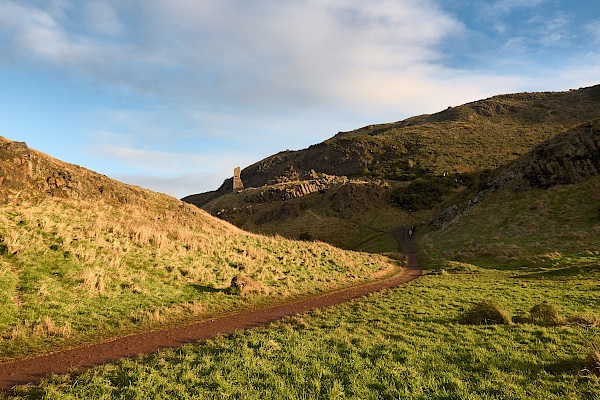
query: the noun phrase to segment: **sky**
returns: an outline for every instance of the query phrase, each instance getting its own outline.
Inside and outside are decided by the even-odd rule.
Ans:
[[[504,93],[568,90],[600,84],[600,2],[593,0],[84,0],[0,0],[0,137],[27,142],[29,146],[64,161],[77,164],[119,180],[179,197],[216,189],[239,165],[243,168],[280,151],[301,149],[328,139],[340,131],[347,131],[371,124],[396,121]]]

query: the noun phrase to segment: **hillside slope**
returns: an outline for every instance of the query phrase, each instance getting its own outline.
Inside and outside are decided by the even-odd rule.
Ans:
[[[414,117],[398,122],[368,126],[349,132],[340,132],[332,138],[303,150],[281,152],[266,158],[242,170],[241,177],[246,187],[259,187],[271,183],[309,179],[310,171],[339,176],[400,180],[410,180],[428,173],[440,175],[444,173],[466,173],[496,168],[524,154],[536,145],[572,127],[598,117],[600,102],[600,85],[564,92],[524,93],[501,95],[455,107],[433,114]],[[215,192],[189,196],[184,200],[200,206],[221,195],[231,192],[232,182],[229,178]]]
[[[331,139],[302,151],[280,153],[245,169],[241,174],[247,185],[270,183],[235,194],[224,185],[216,192],[190,196],[183,200],[199,205],[211,213],[249,231],[283,235],[290,238],[317,239],[348,249],[377,252],[393,251],[397,245],[398,233],[407,226],[427,224],[432,218],[439,228],[481,198],[479,194],[492,170],[504,171],[502,166],[571,128],[600,116],[600,85],[595,87],[559,93],[526,93],[498,96],[448,109],[437,114],[414,117],[401,122],[371,126],[350,132],[340,133]],[[586,149],[584,142],[570,145],[575,158]],[[570,174],[556,162],[550,168],[560,175]],[[535,162],[523,157],[522,162],[534,168]],[[493,174],[498,181],[504,175]],[[573,168],[568,162],[566,168]]]
[[[551,258],[561,254],[574,255],[600,251],[600,155],[600,119],[596,119],[567,131],[540,145],[525,155],[494,172],[482,189],[476,195],[446,208],[438,215],[432,219],[432,223],[442,229],[430,231],[422,240],[424,256],[434,261],[449,259],[468,261],[487,259],[507,262],[526,259],[533,262],[537,259]]]
[[[118,182],[78,166],[67,164],[31,149],[24,144],[0,138],[0,307],[0,360],[98,340],[179,322],[206,318],[263,303],[277,303],[287,299],[364,282],[395,270],[396,266],[388,258],[343,251],[322,243],[295,242],[247,233],[175,198]]]

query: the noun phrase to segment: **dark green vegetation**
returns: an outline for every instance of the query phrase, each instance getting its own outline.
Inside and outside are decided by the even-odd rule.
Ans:
[[[413,180],[406,186],[401,186],[391,191],[389,195],[389,201],[407,211],[413,211],[430,210],[441,203],[455,190],[460,191],[469,188],[474,187],[475,181],[470,174],[456,174],[444,176],[431,176],[424,178],[417,178]]]

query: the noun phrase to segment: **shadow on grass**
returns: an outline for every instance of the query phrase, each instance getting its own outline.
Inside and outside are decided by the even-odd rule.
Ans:
[[[195,284],[191,284],[190,287],[197,291],[199,293],[219,293],[230,294],[231,292],[231,288],[217,288]]]
[[[554,269],[528,274],[520,275],[520,278],[550,278],[555,277],[559,278],[570,277],[581,277],[591,275],[600,275],[600,264],[591,264],[589,265],[579,265],[556,269]]]
[[[536,364],[523,361],[515,361],[510,370],[531,371],[532,376],[536,376],[540,373],[545,372],[555,375],[568,374],[579,374],[585,367],[585,359],[573,357],[566,359],[558,360],[551,362]]]

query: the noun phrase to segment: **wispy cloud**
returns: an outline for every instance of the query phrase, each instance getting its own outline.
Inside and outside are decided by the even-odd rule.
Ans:
[[[117,180],[145,188],[151,188],[155,191],[169,194],[178,198],[182,198],[186,196],[216,189],[223,183],[222,177],[231,177],[234,171],[230,169],[224,169],[222,170],[212,171],[208,172],[200,170],[195,173],[183,174],[175,176],[159,176],[147,174],[115,174],[111,176]]]
[[[596,44],[600,44],[600,19],[588,23],[585,27],[585,33],[590,36],[592,42]]]
[[[547,0],[499,0],[491,3],[488,7],[488,12],[494,13],[496,16],[499,13],[506,14],[514,11],[520,9],[528,9],[537,7],[543,4]]]
[[[102,35],[115,36],[121,33],[125,30],[125,26],[120,20],[117,12],[111,3],[105,0],[91,0],[93,1],[88,1],[83,4],[81,12],[85,25],[94,32]]]
[[[241,109],[246,116],[259,113],[272,117],[294,108],[300,113],[328,109],[333,113],[343,110],[381,118],[394,110],[403,110],[405,115],[426,111],[415,106],[415,95],[436,108],[438,95],[425,89],[433,82],[445,85],[435,77],[454,75],[442,64],[445,56],[440,45],[444,40],[465,30],[463,23],[446,12],[432,0],[374,0],[367,3],[356,0],[308,0],[301,2],[236,1],[202,2],[187,0],[161,0],[124,3],[113,0],[98,0],[81,4],[58,2],[36,7],[4,0],[0,5],[0,22],[14,21],[1,28],[14,55],[23,58],[33,58],[42,64],[61,68],[65,73],[79,75],[96,82],[169,103],[181,113],[192,114],[214,120],[213,113],[238,115]],[[568,38],[567,19],[558,17],[531,28],[531,34],[512,35],[503,49],[523,54],[534,45],[550,46]],[[519,9],[532,9],[543,5],[544,0],[501,0],[480,6],[496,18]],[[63,19],[66,12],[83,16],[80,23]],[[486,89],[467,85],[466,92],[484,94]],[[455,101],[470,100],[460,93],[447,94]],[[515,80],[507,76],[507,84]]]
[[[534,32],[536,38],[535,43],[545,46],[566,45],[577,36],[571,31],[572,27],[569,18],[564,15],[559,15],[549,19],[543,19],[539,17],[534,18],[530,21],[532,25],[537,26]]]

